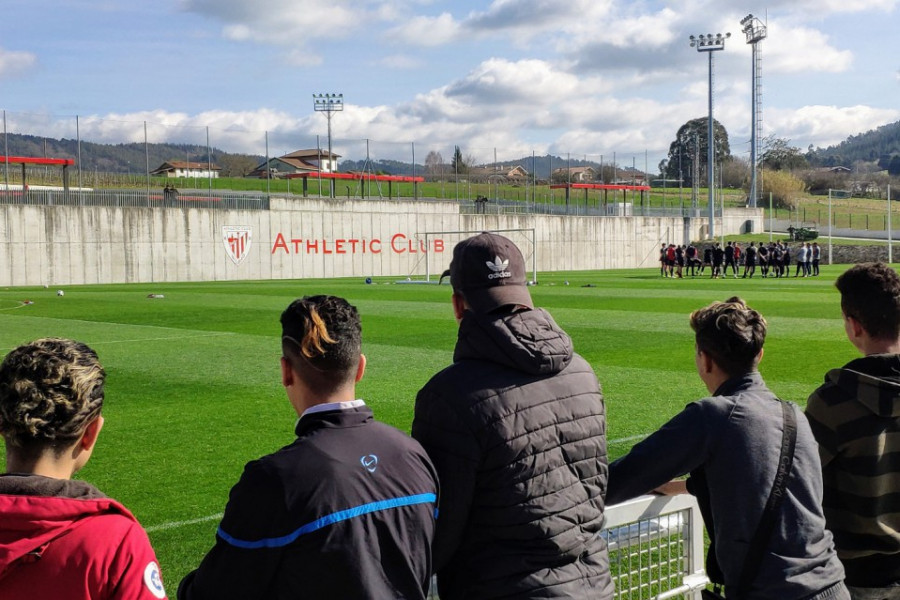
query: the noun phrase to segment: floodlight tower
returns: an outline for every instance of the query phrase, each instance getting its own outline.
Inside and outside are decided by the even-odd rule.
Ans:
[[[758,155],[759,135],[761,130],[762,120],[761,67],[761,57],[759,51],[759,42],[767,37],[767,25],[749,13],[740,23],[743,28],[741,32],[745,33],[747,43],[752,45],[752,112],[751,135],[751,167],[750,206],[755,208],[757,204],[758,190]]]
[[[313,94],[314,102],[314,110],[318,112],[325,112],[327,119],[328,149],[328,156],[329,172],[333,171],[332,141],[331,128],[331,120],[334,112],[338,112],[343,110],[343,94]],[[331,198],[335,195],[335,184],[334,179],[331,179]],[[319,169],[321,172],[321,159],[319,162]]]
[[[709,239],[714,239],[715,178],[714,171],[715,158],[714,119],[713,101],[714,95],[714,61],[713,56],[715,51],[724,50],[726,39],[730,37],[730,33],[723,34],[717,33],[716,35],[710,34],[689,37],[691,47],[695,47],[700,52],[706,52],[708,56],[709,87],[708,94],[708,192],[709,218]]]

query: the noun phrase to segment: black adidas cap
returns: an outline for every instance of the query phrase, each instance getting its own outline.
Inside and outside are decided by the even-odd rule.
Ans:
[[[502,306],[511,305],[523,305],[533,309],[533,303],[527,287],[526,272],[524,259],[519,249],[511,240],[496,234],[485,232],[462,241],[455,246],[449,272],[452,287],[463,294],[470,308],[475,312],[488,313]]]

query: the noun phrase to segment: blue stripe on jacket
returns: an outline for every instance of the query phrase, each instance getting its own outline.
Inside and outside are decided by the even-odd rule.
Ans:
[[[216,534],[226,542],[236,547],[246,549],[275,548],[288,545],[302,535],[310,533],[339,522],[379,511],[406,506],[436,502],[437,498],[433,492],[378,501],[339,511],[325,516],[304,525],[293,532],[284,536],[251,541],[238,539],[226,533],[220,525]]]

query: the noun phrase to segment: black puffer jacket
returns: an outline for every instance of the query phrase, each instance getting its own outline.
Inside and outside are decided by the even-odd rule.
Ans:
[[[434,556],[441,600],[500,598],[612,598],[613,591],[605,542],[600,538],[607,478],[605,407],[596,377],[586,361],[574,353],[570,337],[558,327],[547,312],[537,309],[498,316],[466,312],[461,322],[453,364],[433,377],[417,396],[412,434],[425,448],[434,463],[442,483]]]

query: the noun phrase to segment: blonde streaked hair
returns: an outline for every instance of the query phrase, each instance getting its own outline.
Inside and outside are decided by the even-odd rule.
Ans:
[[[53,447],[60,451],[68,447],[80,437],[89,423],[99,416],[103,405],[105,374],[95,351],[81,342],[58,338],[43,338],[18,347],[8,353],[0,366],[0,432],[9,446],[30,450],[40,450],[47,447]]]
[[[292,369],[315,385],[326,388],[331,388],[345,383],[348,378],[354,376],[359,360],[361,344],[361,325],[358,311],[343,298],[325,295],[303,297],[295,301],[281,314],[283,355],[290,364]]]

